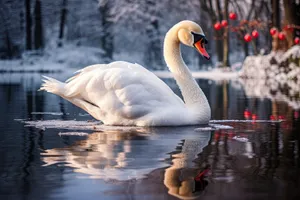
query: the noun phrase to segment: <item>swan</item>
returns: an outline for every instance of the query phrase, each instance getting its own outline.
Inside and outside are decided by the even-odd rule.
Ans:
[[[198,24],[192,21],[185,20],[174,25],[166,34],[164,41],[164,59],[169,69],[172,73],[182,93],[183,101],[160,79],[157,76],[140,65],[122,61],[118,61],[107,64],[99,64],[88,66],[76,72],[77,74],[64,82],[45,76],[44,82],[40,89],[58,95],[86,111],[92,116],[106,125],[137,126],[177,126],[203,124],[207,124],[211,117],[211,110],[207,98],[195,80],[182,58],[180,48],[180,43],[196,48],[206,59],[210,58],[205,49],[206,39],[202,29]]]

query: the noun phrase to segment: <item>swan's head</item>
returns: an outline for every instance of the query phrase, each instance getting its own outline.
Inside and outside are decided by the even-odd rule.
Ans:
[[[195,47],[199,53],[207,59],[209,60],[210,58],[205,48],[205,44],[209,43],[208,42],[202,29],[197,23],[190,21],[186,20],[177,24],[179,27],[178,34],[178,38],[180,42],[186,45],[191,47]]]

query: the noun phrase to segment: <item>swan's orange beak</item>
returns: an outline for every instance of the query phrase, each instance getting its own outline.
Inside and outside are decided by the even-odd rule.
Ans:
[[[194,44],[194,46],[202,56],[204,56],[208,61],[210,58],[210,57],[206,50],[204,45],[205,45],[203,41],[201,40],[203,39],[200,40]]]

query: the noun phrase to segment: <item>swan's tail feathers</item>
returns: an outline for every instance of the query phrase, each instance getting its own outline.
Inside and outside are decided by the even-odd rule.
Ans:
[[[43,90],[48,92],[51,93],[59,95],[62,95],[64,93],[64,89],[65,83],[63,83],[53,78],[47,77],[48,76],[43,76],[43,82],[44,82],[41,87],[38,91],[42,91]]]

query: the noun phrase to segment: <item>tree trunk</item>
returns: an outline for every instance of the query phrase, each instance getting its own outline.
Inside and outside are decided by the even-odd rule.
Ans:
[[[26,23],[26,50],[31,50],[32,46],[32,42],[31,37],[32,37],[31,24],[31,11],[30,7],[31,1],[29,0],[25,0],[25,7]]]
[[[223,57],[224,59],[223,50],[223,37],[224,35],[223,30],[218,30],[220,31],[216,31],[217,39],[216,44],[218,59],[219,62],[222,62],[222,66],[223,64]],[[222,11],[221,9],[220,0],[216,0],[215,2],[217,9],[217,19],[220,23],[223,19]]]
[[[6,43],[7,55],[9,59],[12,59],[13,55],[12,45],[11,40],[9,36],[9,33],[7,28],[5,28],[5,39]]]
[[[229,60],[229,30],[227,26],[224,30],[223,48],[223,67],[228,66],[230,65]],[[223,18],[228,21],[228,10],[229,0],[225,0],[224,5],[224,14]]]
[[[243,41],[242,42],[242,43],[244,51],[245,56],[246,58],[249,54],[248,45],[249,44]]]
[[[112,60],[113,54],[113,38],[114,40],[113,33],[113,24],[110,20],[109,22],[110,12],[110,1],[102,1],[104,2],[100,5],[99,9],[101,16],[101,21],[103,30],[102,33],[101,39],[102,47],[105,52],[105,57],[109,59],[110,60]]]
[[[297,10],[299,12],[300,7],[299,3],[298,5],[295,0],[283,0],[284,10],[284,16],[285,16],[284,20],[284,24],[285,26],[295,24],[293,25],[298,25],[300,24],[299,19],[300,21],[300,16],[298,12],[297,14]],[[289,48],[294,45],[294,31],[290,29],[285,30],[285,32],[287,41],[288,45],[287,43],[288,48]]]
[[[64,36],[64,30],[66,22],[67,8],[67,0],[63,0],[62,5],[61,14],[60,23],[59,36],[58,40],[59,38],[58,46],[61,47],[62,45],[62,40]]]
[[[35,49],[42,49],[44,47],[43,34],[42,20],[41,7],[41,2],[40,0],[36,0],[36,2],[34,12],[35,21],[34,38],[34,45]]]
[[[272,10],[272,26],[278,28],[279,30],[281,26],[280,19],[280,1],[278,0],[271,0]]]
[[[272,18],[272,26],[277,28],[279,31],[281,27],[280,18],[280,2],[277,0],[271,0],[272,10],[271,14]],[[274,35],[272,41],[272,51],[276,51],[280,49],[281,48],[279,42],[278,36],[276,35]]]

